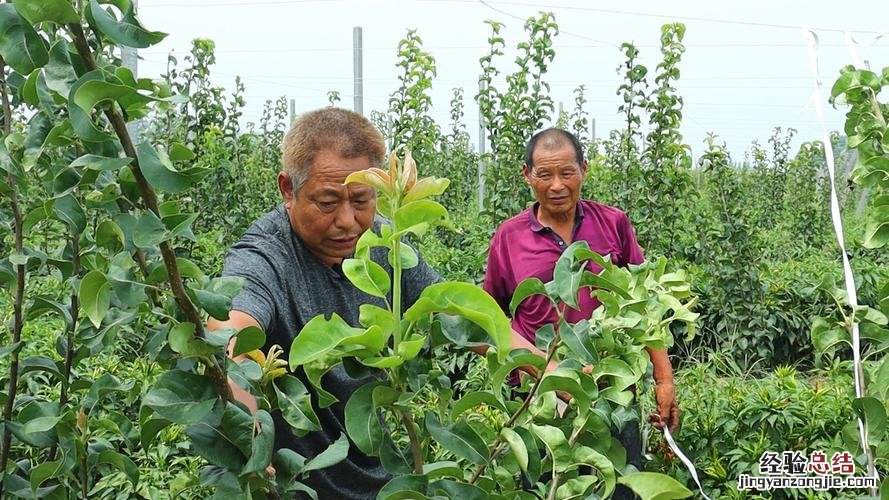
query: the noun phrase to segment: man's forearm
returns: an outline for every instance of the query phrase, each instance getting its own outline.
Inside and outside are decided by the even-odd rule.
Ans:
[[[673,384],[673,372],[670,360],[666,350],[664,349],[654,349],[645,347],[648,353],[653,366],[653,374],[656,384],[660,385],[663,384]]]
[[[511,343],[511,349],[526,349],[546,359],[547,353],[541,350],[529,341],[516,332],[512,330]],[[519,369],[537,378],[538,374],[537,369],[532,366],[524,366]],[[489,346],[487,345],[469,348],[474,352],[483,356],[486,354]],[[558,367],[558,363],[554,361],[550,361],[545,371],[548,372],[553,371]]]
[[[255,397],[248,391],[239,385],[229,377],[228,380],[228,384],[232,392],[232,395],[234,399],[242,403],[250,410],[251,414],[255,414],[258,410],[258,404]],[[245,359],[248,359],[244,356],[240,356],[231,359],[236,363]]]

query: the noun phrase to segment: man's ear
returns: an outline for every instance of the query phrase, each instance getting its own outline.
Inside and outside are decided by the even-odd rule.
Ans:
[[[585,176],[588,170],[588,162],[585,160],[584,160],[581,166],[581,176]]]
[[[524,179],[526,184],[531,185],[530,178],[531,166],[530,168],[527,164],[523,164],[522,169]]]
[[[293,184],[290,176],[284,172],[279,172],[277,179],[279,190],[282,196],[286,208],[290,208],[290,206],[294,201],[295,195],[293,189]]]

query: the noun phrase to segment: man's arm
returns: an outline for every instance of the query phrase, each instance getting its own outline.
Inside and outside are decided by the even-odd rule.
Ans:
[[[221,321],[210,318],[207,325],[208,332],[223,328],[231,328],[238,331],[251,326],[261,328],[259,322],[254,318],[248,314],[241,311],[232,310],[229,315],[229,320]],[[253,413],[259,409],[255,398],[245,389],[236,384],[230,377],[228,380],[234,399],[242,403]],[[236,339],[233,337],[228,346],[228,354],[233,361],[238,362],[248,358],[244,355],[232,357],[231,355]]]
[[[665,423],[672,432],[679,426],[680,414],[676,400],[672,367],[666,350],[646,348],[653,366],[653,375],[655,382],[655,391],[658,415],[651,415],[648,419],[659,429],[663,428]]]
[[[539,349],[533,344],[522,336],[517,332],[513,330],[511,337],[511,349],[526,349],[546,359],[547,353]],[[519,370],[523,371],[536,378],[539,374],[535,367],[529,365],[519,367]],[[474,352],[480,355],[484,356],[487,352],[490,346],[485,345],[469,348]],[[546,368],[546,372],[554,371],[558,367],[558,363],[554,361],[550,361]]]

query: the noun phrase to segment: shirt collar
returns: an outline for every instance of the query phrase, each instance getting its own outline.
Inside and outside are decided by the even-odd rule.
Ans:
[[[540,232],[546,229],[552,229],[542,225],[537,218],[536,213],[539,207],[539,202],[535,202],[529,210],[529,227],[534,232]],[[574,225],[576,228],[584,216],[580,200],[578,202],[575,210]]]

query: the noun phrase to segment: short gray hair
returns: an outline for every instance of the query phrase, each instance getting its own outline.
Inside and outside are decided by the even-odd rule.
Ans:
[[[284,139],[282,147],[282,164],[285,172],[290,178],[295,193],[308,181],[312,163],[317,153],[326,149],[332,149],[345,158],[367,157],[373,166],[381,165],[385,155],[385,147],[383,137],[368,119],[357,113],[342,108],[326,107],[303,114],[294,122]]]

